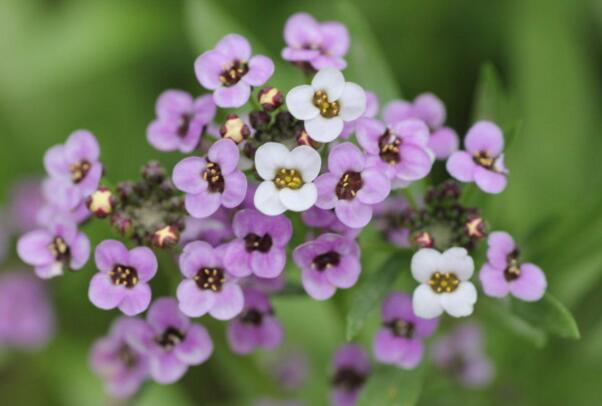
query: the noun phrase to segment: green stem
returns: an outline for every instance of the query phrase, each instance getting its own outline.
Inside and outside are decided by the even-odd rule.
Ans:
[[[406,188],[402,189],[403,193],[412,209],[417,210],[418,207],[415,199],[413,195],[411,190],[409,188]]]

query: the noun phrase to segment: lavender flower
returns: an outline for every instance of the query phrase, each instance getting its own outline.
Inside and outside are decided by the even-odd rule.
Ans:
[[[351,239],[355,239],[360,233],[362,229],[351,228],[342,223],[336,215],[334,210],[330,210],[322,209],[316,206],[314,206],[301,214],[302,221],[310,227],[316,228],[323,232],[330,232],[343,235]]]
[[[179,162],[174,169],[172,179],[175,186],[180,190],[186,193],[185,203],[186,209],[191,216],[198,218],[206,218],[215,213],[220,206],[231,208],[238,206],[244,199],[247,187],[247,180],[245,176],[237,167],[239,159],[239,151],[234,142],[230,140],[220,140],[210,148],[205,158],[195,157],[188,157]]]
[[[31,179],[25,179],[20,181],[13,186],[10,193],[11,199],[9,209],[11,229],[23,233],[34,230],[39,226],[38,220],[38,214],[46,202],[43,194],[40,179]]]
[[[361,228],[367,225],[372,217],[372,205],[383,201],[390,192],[390,182],[386,175],[375,168],[367,166],[365,155],[353,144],[347,142],[335,146],[330,151],[328,161],[328,172],[318,177],[315,182],[318,192],[317,206],[324,209],[334,209],[337,216],[345,226],[353,228]]]
[[[177,294],[180,310],[189,317],[199,317],[207,313],[218,320],[228,320],[233,318],[242,311],[244,303],[242,290],[223,263],[223,254],[226,247],[222,246],[215,249],[205,242],[197,241],[185,246],[179,260],[180,269],[185,278],[178,287]]]
[[[337,288],[350,288],[357,282],[361,270],[361,266],[359,261],[360,251],[358,244],[351,239],[335,234],[327,233],[320,236],[316,239],[300,245],[293,252],[294,261],[302,271],[302,283],[307,293],[316,300],[326,300],[334,294]]]
[[[333,371],[332,381],[331,404],[334,406],[351,406],[355,405],[359,396],[362,387],[370,373],[371,368],[368,356],[364,350],[359,346],[354,344],[348,344],[339,348],[335,354],[332,365]]]
[[[36,273],[40,278],[49,279],[63,274],[64,267],[68,266],[71,270],[79,270],[87,263],[90,253],[90,241],[86,235],[78,231],[77,226],[70,222],[58,221],[48,228],[31,231],[23,235],[18,241],[17,250],[19,257],[26,263],[34,267]]]
[[[278,276],[283,272],[286,262],[286,253],[285,249],[292,235],[293,230],[291,221],[283,215],[275,216],[267,216],[253,209],[245,209],[238,212],[233,219],[233,228],[236,239],[229,243],[224,255],[223,262],[227,269],[236,277],[243,277],[252,274],[264,278],[273,278]]]
[[[217,211],[210,216],[203,219],[198,219],[189,216],[185,218],[185,226],[184,230],[180,236],[180,243],[183,247],[188,243],[193,241],[200,240],[207,242],[214,247],[231,240],[234,236],[232,228],[231,210],[221,207]]]
[[[373,207],[375,225],[386,237],[389,242],[396,246],[403,248],[407,248],[412,245],[411,238],[411,231],[409,221],[413,213],[406,199],[400,196],[389,196],[386,200],[378,204]]]
[[[203,87],[214,91],[213,98],[217,106],[226,108],[243,106],[249,99],[251,92],[251,86],[261,86],[271,77],[274,71],[274,65],[270,58],[262,55],[251,56],[251,47],[245,38],[236,34],[229,34],[222,38],[217,44],[213,50],[207,51],[200,55],[195,62],[195,75]]]
[[[89,299],[98,308],[107,310],[118,307],[125,315],[132,316],[138,314],[147,309],[150,303],[152,294],[148,283],[156,274],[158,266],[157,260],[152,250],[146,247],[138,247],[128,251],[124,244],[115,240],[105,240],[97,246],[95,253],[96,266],[100,271],[92,279],[89,286]]]
[[[519,251],[509,233],[497,231],[490,234],[488,241],[487,262],[482,266],[479,276],[485,294],[495,297],[504,297],[510,294],[524,301],[536,301],[542,298],[547,286],[546,276],[536,264],[519,262]]]
[[[156,104],[156,113],[157,117],[149,126],[147,130],[147,139],[152,146],[161,151],[173,151],[178,150],[184,153],[189,153],[198,147],[205,128],[213,119],[216,113],[216,107],[211,95],[205,95],[195,99],[188,93],[178,90],[167,90],[160,95]]]
[[[358,121],[362,118],[374,118],[378,114],[379,108],[379,103],[377,95],[373,92],[369,91],[366,91],[366,108],[364,112],[358,119],[351,121],[345,122],[344,125],[343,130],[341,134],[341,138],[348,139],[350,135],[356,131],[356,125]]]
[[[267,350],[271,350],[277,347],[281,344],[283,337],[283,329],[281,323],[273,316],[273,309],[267,296],[263,293],[255,289],[247,288],[243,290],[244,296],[244,308],[241,314],[235,319],[228,324],[227,337],[230,348],[236,353],[245,354],[249,353],[258,348],[263,348]]]

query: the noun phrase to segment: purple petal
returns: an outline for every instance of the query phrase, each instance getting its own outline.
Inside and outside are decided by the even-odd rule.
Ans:
[[[156,357],[152,357],[150,361],[150,372],[153,379],[160,384],[169,384],[177,381],[186,373],[188,366],[177,358],[173,352],[166,352]]]
[[[331,56],[343,57],[347,53],[350,43],[349,34],[346,28],[343,24],[336,22],[326,22],[319,25],[322,36],[322,46],[323,52]]]
[[[474,178],[475,182],[480,189],[487,193],[496,194],[502,192],[505,188],[507,184],[507,178],[505,174],[498,173],[484,168],[480,166],[477,166],[474,173]]]
[[[94,163],[90,170],[87,174],[77,186],[81,193],[82,197],[86,197],[90,195],[97,190],[101,180],[103,173],[103,169],[102,165],[98,163]]]
[[[244,81],[240,81],[236,84],[229,87],[219,87],[214,92],[214,100],[217,106],[224,108],[237,108],[243,106],[249,99],[251,92],[250,85]]]
[[[180,361],[188,365],[198,365],[206,361],[211,355],[213,351],[213,343],[206,329],[202,326],[196,324],[192,324],[186,333],[185,339],[180,344],[174,348],[174,354]]]
[[[498,126],[491,122],[485,121],[479,121],[470,128],[464,140],[464,143],[467,151],[474,155],[480,152],[484,152],[494,157],[500,155],[504,146],[504,140],[502,132]]]
[[[240,35],[236,34],[228,34],[221,39],[216,45],[214,49],[219,52],[230,57],[231,60],[248,61],[251,56],[251,48],[249,43],[246,38]]]
[[[314,58],[310,62],[311,66],[318,71],[325,68],[334,68],[339,70],[343,70],[347,65],[346,61],[339,57],[335,57],[327,55],[321,54]]]
[[[174,185],[180,190],[186,193],[190,193],[194,194],[199,193],[207,188],[207,182],[202,179],[202,174],[206,166],[206,162],[204,159],[197,157],[189,157],[180,161],[174,168],[172,178]]]
[[[355,172],[360,172],[364,169],[365,159],[363,154],[358,147],[349,142],[344,142],[333,147],[330,151],[328,158],[328,170],[339,177],[350,171]]]
[[[192,96],[187,92],[179,90],[170,89],[162,92],[157,100],[155,108],[157,116],[160,118],[171,119],[175,119],[180,118],[181,115],[191,111],[194,103]]]
[[[212,162],[219,164],[222,174],[226,175],[236,170],[239,159],[239,150],[235,143],[229,139],[222,139],[212,145],[208,152],[208,159]]]
[[[151,301],[152,294],[150,286],[147,284],[142,282],[130,289],[126,289],[124,297],[119,305],[119,309],[127,316],[133,316],[141,313],[147,309]]]
[[[203,87],[212,90],[214,90],[222,86],[220,78],[224,70],[224,67],[229,65],[233,61],[230,57],[214,50],[203,52],[195,61],[194,68],[197,79]]]
[[[339,348],[336,352],[334,356],[332,365],[333,369],[351,368],[360,373],[364,374],[368,374],[371,368],[369,359],[367,354],[362,347],[356,344],[346,344]]]
[[[186,245],[183,252],[180,256],[179,261],[179,266],[182,274],[188,278],[193,278],[201,267],[221,267],[221,259],[216,255],[215,250],[211,245],[203,241],[195,241]]]
[[[172,151],[177,149],[181,141],[175,131],[173,122],[167,122],[156,120],[151,122],[147,129],[147,140],[154,148],[160,151]]]
[[[412,144],[402,144],[400,148],[400,161],[396,166],[396,172],[398,176],[404,180],[408,180],[410,181],[422,179],[430,172],[432,165],[432,161],[430,156],[423,147]]]
[[[335,387],[331,392],[330,403],[333,406],[355,406],[357,402],[360,392],[360,390],[358,389],[349,390],[345,388],[339,388],[341,389]]]
[[[245,277],[251,275],[251,264],[250,266],[251,254],[246,249],[246,245],[243,239],[236,239],[228,244],[228,247],[225,252],[223,260],[224,261],[224,265],[229,273],[236,277]]]
[[[336,289],[328,280],[327,276],[322,272],[306,269],[302,273],[302,283],[305,290],[311,297],[317,300],[325,300],[331,297],[335,293]]]
[[[233,208],[242,203],[245,198],[248,184],[246,176],[240,171],[237,170],[229,174],[225,180],[225,187],[222,195],[221,196],[221,204],[227,208]]]
[[[413,369],[421,362],[423,355],[424,347],[422,342],[418,340],[405,340],[403,353],[399,359],[397,365],[403,368],[408,369]]]
[[[274,64],[271,59],[265,56],[261,55],[257,55],[251,58],[248,65],[249,69],[246,75],[244,75],[243,80],[247,83],[252,86],[260,86],[264,84],[271,77],[274,72]]]
[[[412,104],[406,101],[396,100],[389,103],[384,109],[383,116],[386,123],[390,125],[409,118],[413,118],[413,108]]]
[[[67,180],[50,178],[43,181],[43,187],[47,198],[50,204],[57,207],[63,211],[70,211],[74,209],[82,203],[82,194],[76,185]]]
[[[243,322],[239,320],[234,320],[228,324],[226,332],[229,345],[233,352],[241,354],[247,354],[253,351],[257,345],[259,329],[256,327]]]
[[[487,257],[489,262],[496,268],[503,270],[507,267],[508,257],[516,248],[515,243],[511,235],[506,232],[501,231],[491,232],[488,238],[488,246]]]
[[[375,204],[384,201],[390,192],[391,186],[390,182],[386,175],[374,168],[370,168],[363,171],[361,175],[363,183],[361,188],[357,194],[357,199],[366,204]]]
[[[199,289],[195,281],[191,279],[187,279],[180,283],[177,289],[177,295],[180,311],[190,317],[199,317],[204,315],[211,309],[215,302],[216,295],[213,291]]]
[[[112,309],[118,306],[124,298],[126,294],[126,287],[114,285],[109,275],[100,271],[99,273],[95,274],[90,282],[88,294],[90,301],[97,307],[104,310]]]
[[[349,288],[355,285],[359,277],[361,271],[361,267],[358,259],[352,256],[344,256],[340,259],[340,263],[339,265],[325,270],[324,272],[330,284],[331,284],[339,288]]]
[[[409,142],[426,148],[430,134],[428,126],[422,121],[417,119],[406,119],[392,125],[392,132],[395,134],[405,142]]]
[[[444,104],[438,97],[431,93],[424,93],[415,98],[413,105],[414,114],[426,123],[427,123],[430,128],[436,129],[442,126],[446,117],[446,110]]]
[[[283,328],[281,324],[278,320],[273,317],[264,317],[262,324],[258,332],[258,345],[268,350],[276,349],[282,342],[283,338]]]
[[[70,268],[73,270],[78,270],[82,268],[87,262],[90,256],[90,249],[91,251],[90,241],[86,235],[82,233],[78,233],[74,240],[70,244],[71,255]]]
[[[242,311],[244,304],[244,299],[242,290],[238,284],[234,283],[225,283],[222,287],[221,291],[215,295],[215,303],[209,311],[211,316],[219,320],[229,320],[235,317]]]
[[[378,155],[380,151],[379,146],[379,139],[386,131],[385,125],[379,120],[368,118],[361,118],[356,121],[356,135],[359,145],[367,152],[374,155]]]
[[[78,130],[71,134],[71,136],[66,140],[64,154],[68,162],[76,162],[82,160],[87,160],[92,163],[98,160],[100,153],[99,145],[93,134],[86,130]]]
[[[279,247],[285,247],[288,243],[292,237],[293,231],[292,221],[283,215],[275,216],[265,216],[259,213],[258,214],[262,217],[268,221],[269,218],[269,229],[271,237],[273,241],[273,245]]]
[[[197,194],[187,194],[185,197],[185,206],[187,211],[191,216],[199,219],[208,217],[215,213],[220,206],[222,199],[222,194],[210,192],[209,190],[204,190]]]
[[[431,134],[428,142],[428,146],[434,153],[437,159],[443,160],[448,158],[452,154],[458,150],[459,146],[459,140],[458,136],[454,130],[445,126]]]
[[[472,156],[468,153],[464,151],[457,151],[451,155],[447,161],[446,166],[447,170],[454,178],[463,182],[471,182],[474,180],[474,176],[477,166],[474,162]]]
[[[281,55],[284,60],[291,61],[301,61],[303,62],[310,61],[316,58],[320,55],[320,51],[311,49],[298,49],[287,47],[282,50]]]
[[[284,38],[286,43],[290,46],[296,48],[302,48],[308,45],[320,45],[322,41],[322,35],[319,24],[317,22],[314,17],[306,13],[297,13],[288,18],[284,30]]]
[[[378,361],[387,364],[392,364],[398,362],[404,352],[404,345],[405,341],[401,338],[394,336],[389,329],[380,329],[377,333],[373,341],[373,350],[374,358]]]
[[[494,268],[487,263],[483,265],[479,274],[479,277],[484,293],[489,296],[501,298],[506,296],[510,292],[510,287],[504,276],[504,270]]]
[[[65,153],[65,147],[62,145],[55,145],[47,150],[44,156],[44,166],[48,174],[54,177],[64,178],[64,180],[69,180],[69,164],[66,158]]]
[[[317,189],[318,193],[318,198],[316,202],[316,206],[322,209],[331,209],[335,207],[338,200],[338,198],[335,193],[336,187],[339,181],[339,176],[334,175],[331,173],[325,173],[317,178],[314,183]]]
[[[268,253],[263,253],[258,251],[251,253],[251,266],[253,273],[259,277],[266,278],[274,278],[278,276],[283,272],[286,262],[286,252],[282,249],[273,247]]]
[[[363,228],[369,223],[372,217],[372,207],[361,202],[357,199],[349,201],[347,200],[339,200],[335,208],[335,213],[342,223],[351,228]]]
[[[96,247],[95,254],[95,262],[98,269],[104,272],[108,272],[112,270],[115,265],[129,265],[129,253],[124,244],[116,240],[105,240]]]
[[[412,299],[410,295],[399,292],[390,293],[383,302],[381,309],[381,317],[383,321],[388,322],[401,319],[407,321],[413,319],[415,316],[412,307]]]
[[[53,236],[48,231],[42,230],[34,230],[23,235],[19,240],[17,246],[17,251],[20,258],[29,265],[36,266],[40,266],[52,263],[55,259],[49,249],[49,247],[53,240]]]
[[[178,309],[178,304],[175,298],[166,297],[157,299],[154,301],[147,314],[147,320],[148,322],[155,332],[162,333],[170,327],[183,331],[187,330],[191,324],[189,319]]]
[[[151,249],[146,247],[136,247],[129,252],[129,265],[135,268],[141,281],[143,282],[147,282],[155,276],[158,266],[157,258]]]
[[[521,273],[519,278],[510,283],[510,292],[516,297],[525,301],[536,301],[542,298],[547,287],[547,283],[545,275],[539,267],[530,263],[525,263],[520,266],[520,271]]]

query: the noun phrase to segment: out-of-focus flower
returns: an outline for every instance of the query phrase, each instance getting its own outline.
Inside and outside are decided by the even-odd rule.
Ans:
[[[80,224],[89,219],[92,213],[88,210],[85,198],[77,206],[71,209],[66,209],[62,205],[62,195],[56,193],[56,181],[51,178],[46,178],[42,183],[42,192],[45,199],[45,205],[39,209],[36,217],[36,221],[39,226],[50,226],[58,220]]]
[[[274,65],[271,59],[262,55],[251,56],[251,46],[245,38],[236,34],[229,34],[222,38],[217,44],[213,50],[207,51],[200,55],[195,62],[195,75],[203,87],[214,91],[213,98],[217,106],[225,108],[234,108],[243,106],[249,99],[251,92],[251,87],[261,86],[271,77],[274,71]]]
[[[343,131],[344,122],[356,120],[363,114],[366,108],[366,94],[360,86],[351,82],[346,82],[344,76],[339,70],[332,68],[323,68],[315,75],[310,85],[300,85],[290,90],[286,97],[286,103],[289,111],[296,119],[304,121],[305,130],[313,140],[323,143],[330,142],[337,138]]]
[[[357,119],[353,121],[349,121],[344,123],[344,127],[340,137],[347,139],[350,135],[356,131],[356,123],[362,118],[374,118],[378,114],[379,108],[379,103],[377,95],[373,92],[369,91],[366,91],[366,108],[363,114]]]
[[[413,369],[422,361],[424,349],[423,340],[434,332],[438,324],[438,319],[424,319],[416,315],[413,310],[411,297],[405,293],[393,292],[383,302],[381,309],[381,316],[384,327],[378,331],[373,342],[373,352],[376,359],[380,362],[395,365],[407,369]]]
[[[172,179],[175,186],[180,190],[186,193],[185,202],[186,209],[191,216],[198,218],[205,218],[211,216],[221,206],[232,208],[238,206],[244,199],[247,187],[247,180],[245,176],[237,167],[239,159],[239,151],[234,142],[230,140],[225,139],[217,142],[210,148],[206,157],[189,157],[182,160],[175,166]]]
[[[495,297],[504,297],[510,294],[524,301],[536,301],[542,298],[547,286],[546,276],[536,264],[519,262],[519,251],[512,237],[506,232],[497,231],[490,234],[488,241],[487,262],[482,266],[479,276],[485,294]]]
[[[283,273],[278,276],[273,278],[263,278],[252,275],[245,278],[241,279],[241,286],[255,289],[265,293],[270,294],[275,293],[280,291],[284,288],[286,281]]]
[[[327,233],[320,236],[316,239],[300,245],[293,252],[294,261],[302,271],[302,283],[307,293],[316,300],[325,300],[329,298],[335,293],[337,288],[345,289],[353,286],[357,281],[361,271],[361,267],[359,259],[360,251],[358,244],[349,238],[335,234]]]
[[[128,251],[124,244],[115,240],[105,240],[96,247],[95,256],[96,267],[100,270],[91,280],[89,287],[89,299],[98,308],[107,310],[118,307],[125,315],[132,316],[138,314],[147,309],[151,301],[152,292],[148,282],[156,275],[158,263],[153,251],[146,247],[137,247]]]
[[[10,194],[10,205],[8,209],[10,226],[11,230],[23,233],[33,230],[39,226],[38,220],[38,213],[45,204],[45,198],[42,191],[42,184],[40,179],[25,179],[17,182],[12,188]]]
[[[430,319],[440,316],[444,311],[454,317],[463,317],[472,314],[474,305],[477,299],[477,292],[475,286],[469,281],[474,271],[474,263],[465,248],[453,247],[442,253],[434,249],[428,248],[421,248],[411,259],[411,271],[414,278],[421,283],[415,290],[413,296],[413,309],[416,315],[423,318]]]
[[[383,233],[389,241],[396,246],[404,248],[410,247],[412,243],[410,239],[411,231],[411,224],[415,211],[411,209],[406,199],[400,196],[389,196],[386,200],[378,204],[373,207],[374,215],[374,223],[379,230]]]
[[[221,207],[212,215],[203,219],[197,219],[193,217],[186,217],[185,222],[185,227],[180,237],[180,243],[183,247],[188,243],[193,241],[200,240],[207,242],[215,247],[232,239],[234,236],[232,229],[230,210]]]
[[[366,158],[359,148],[348,142],[334,146],[330,151],[328,159],[328,172],[318,177],[315,182],[318,192],[317,206],[324,209],[334,209],[337,216],[346,227],[361,228],[367,225],[372,217],[372,205],[383,201],[390,192],[390,182],[386,175],[375,168],[367,166]]]
[[[370,373],[371,369],[369,358],[365,351],[359,346],[355,344],[346,344],[338,349],[334,356],[332,364],[333,373],[331,382],[332,386],[331,397],[331,404],[334,406],[352,406],[356,404],[359,395],[362,387]]]
[[[232,225],[236,239],[229,243],[224,255],[224,265],[235,277],[244,277],[252,274],[264,278],[273,278],[278,276],[283,272],[286,262],[286,253],[285,248],[292,236],[293,229],[291,221],[283,215],[275,216],[266,216],[253,209],[245,209],[238,212],[234,217]]]
[[[179,90],[166,90],[158,98],[155,109],[157,118],[147,127],[147,140],[155,148],[161,151],[173,151],[178,150],[184,153],[190,153],[199,146],[204,129],[214,119],[216,112],[216,107],[211,95],[205,95],[194,99],[189,93]]]
[[[505,166],[503,153],[504,141],[502,132],[498,126],[491,122],[481,121],[474,124],[469,130],[464,140],[466,151],[457,151],[450,156],[446,164],[448,172],[455,178],[462,182],[475,182],[479,188],[485,192],[494,194],[502,192],[506,188],[508,171]]]
[[[351,239],[355,239],[360,233],[362,229],[351,228],[342,223],[336,215],[334,210],[330,210],[322,209],[316,206],[314,206],[301,214],[301,218],[305,224],[311,227],[319,229],[322,232],[330,232],[343,235]]]
[[[301,388],[307,380],[310,374],[310,367],[308,359],[308,355],[299,349],[295,348],[282,347],[270,354],[264,367],[265,371],[273,377],[280,386],[288,390],[293,390]]]
[[[255,154],[255,167],[259,175],[264,181],[260,183],[254,196],[254,203],[257,209],[267,215],[275,216],[283,213],[287,210],[298,211],[305,211],[314,205],[317,199],[317,189],[313,182],[319,173],[321,165],[321,159],[319,153],[309,146],[299,146],[290,151],[282,143],[268,142],[258,148]]]

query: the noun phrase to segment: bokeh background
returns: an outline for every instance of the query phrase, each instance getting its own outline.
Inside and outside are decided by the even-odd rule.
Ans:
[[[583,337],[579,342],[550,338],[542,348],[507,326],[493,314],[480,312],[487,338],[487,351],[496,363],[497,378],[486,390],[465,390],[429,368],[419,405],[485,404],[552,405],[587,405],[599,403],[602,366],[602,249],[602,0],[508,0],[490,1],[456,0],[327,1],[141,0],[0,0],[0,202],[9,203],[12,185],[23,177],[43,175],[42,155],[49,146],[63,141],[72,130],[85,127],[98,136],[109,177],[114,181],[135,177],[144,161],[155,158],[170,166],[180,157],[176,154],[159,154],[146,143],[144,130],[153,117],[155,99],[165,88],[180,88],[196,94],[203,92],[193,76],[193,59],[231,30],[249,36],[255,49],[277,58],[283,45],[282,30],[286,18],[295,11],[309,11],[320,20],[336,19],[348,24],[353,39],[348,78],[380,93],[382,103],[400,95],[409,100],[422,91],[434,91],[447,105],[448,123],[463,134],[472,121],[477,85],[483,64],[491,62],[499,72],[510,111],[520,128],[506,157],[511,172],[509,186],[503,194],[484,202],[487,214],[495,228],[509,231],[520,241],[526,254],[547,272],[551,292],[569,307],[577,319]],[[192,369],[180,384],[164,387],[148,383],[134,404],[249,404],[261,395],[303,399],[309,405],[326,404],[330,352],[344,341],[344,323],[337,305],[313,302],[302,297],[277,299],[276,307],[286,326],[288,349],[304,351],[312,371],[301,393],[288,393],[274,383],[266,356],[239,357],[229,354],[223,343],[217,346],[217,354],[204,366]],[[87,353],[94,338],[104,334],[116,313],[97,311],[87,300],[87,285],[93,269],[89,266],[82,271],[49,283],[57,313],[57,335],[48,347],[34,354],[0,350],[0,403],[16,405],[88,405],[107,404],[100,381],[87,368]],[[282,62],[278,84],[284,91],[300,81],[302,76]],[[104,228],[94,226],[90,234],[97,243]],[[19,266],[14,258],[2,267],[2,272]],[[223,340],[223,331],[216,325],[215,341]],[[369,344],[370,334],[365,332],[359,340]],[[378,262],[367,253],[363,263]]]

